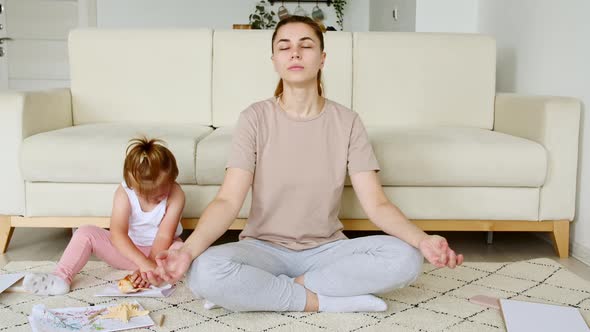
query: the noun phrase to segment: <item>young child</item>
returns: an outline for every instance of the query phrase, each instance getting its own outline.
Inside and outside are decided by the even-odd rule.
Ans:
[[[92,254],[115,268],[125,270],[136,270],[129,279],[135,287],[149,287],[146,273],[156,268],[155,257],[160,251],[182,247],[182,242],[179,237],[183,230],[180,221],[185,201],[185,195],[176,179],[178,175],[178,169],[174,155],[163,144],[163,140],[143,138],[131,139],[127,150],[124,166],[124,181],[115,192],[109,231],[95,226],[82,226],[74,234],[53,274],[41,273],[26,275],[23,282],[24,290],[39,295],[59,295],[68,293],[74,276],[83,268]]]

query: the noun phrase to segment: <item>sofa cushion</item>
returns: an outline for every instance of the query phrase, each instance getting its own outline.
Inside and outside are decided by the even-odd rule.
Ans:
[[[189,124],[211,125],[212,30],[207,29],[80,29],[71,32],[69,38],[69,57],[71,77],[72,106],[75,125],[104,122],[122,122],[135,123],[139,118],[144,123]]]
[[[496,48],[494,39],[488,36],[473,34],[377,32],[354,32],[354,54],[353,109],[361,115],[366,126],[392,125],[401,126],[463,126],[492,129],[494,118]]]
[[[368,127],[367,131],[381,167],[380,177],[383,185],[410,186],[451,186],[540,187],[544,182],[547,169],[547,155],[542,145],[526,139],[497,132],[475,128],[442,127],[424,128],[394,128]]]
[[[380,176],[383,186],[460,186],[483,187],[487,186],[500,187],[539,187],[544,183],[547,167],[547,158],[545,150],[540,144],[525,139],[492,131],[474,128],[452,128],[448,127],[426,128],[396,128],[368,127],[367,131],[381,167]],[[197,183],[203,185],[216,185],[222,183],[227,156],[230,150],[233,127],[223,127],[216,130],[198,143],[196,161]]]
[[[117,183],[122,181],[123,176],[122,172],[126,148],[130,139],[142,135],[146,135],[150,138],[158,138],[163,139],[176,158],[179,170],[178,183],[191,184],[196,183],[194,158],[197,142],[212,131],[211,127],[196,125],[166,125],[138,124],[132,125],[120,124],[101,124],[81,125],[34,135],[24,140],[21,152],[21,166],[24,178],[28,181],[94,183]]]

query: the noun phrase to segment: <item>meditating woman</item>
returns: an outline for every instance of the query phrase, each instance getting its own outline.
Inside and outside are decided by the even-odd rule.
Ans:
[[[413,224],[385,196],[378,177],[379,166],[359,115],[336,102],[324,98],[320,75],[326,59],[323,35],[318,25],[309,18],[293,16],[278,23],[272,38],[272,62],[281,79],[272,98],[255,103],[241,113],[235,130],[224,181],[217,195],[204,212],[196,229],[180,249],[162,252],[155,258],[159,267],[151,277],[174,281],[179,280],[188,271],[188,285],[195,294],[232,311],[321,311],[332,312],[385,311],[387,304],[373,294],[385,293],[408,285],[417,279],[421,272],[423,257],[436,266],[453,268],[462,263],[464,257],[451,250],[443,237],[427,234]],[[347,171],[357,196],[368,218],[387,234],[349,239],[342,233],[342,224],[337,218]],[[236,218],[251,187],[252,203],[247,225],[241,234],[239,242],[210,247],[229,227]]]

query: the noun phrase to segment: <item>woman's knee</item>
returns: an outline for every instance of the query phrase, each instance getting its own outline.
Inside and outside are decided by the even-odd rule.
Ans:
[[[210,298],[215,297],[216,293],[222,291],[221,283],[228,274],[228,266],[232,266],[231,257],[223,255],[213,248],[210,248],[194,260],[189,269],[187,277],[189,287],[194,294],[198,297]]]
[[[391,236],[385,236],[378,241],[383,241],[383,245],[381,249],[389,262],[385,264],[385,268],[390,276],[395,274],[395,278],[391,278],[392,282],[391,288],[395,289],[396,288],[404,287],[414,282],[421,275],[423,262],[423,257],[420,251],[406,242]]]
[[[407,273],[406,280],[404,280],[404,287],[412,283],[419,278],[422,272],[423,262],[423,256],[419,250],[415,248],[408,244],[408,247],[405,254],[402,258],[403,264],[402,266],[405,266]]]

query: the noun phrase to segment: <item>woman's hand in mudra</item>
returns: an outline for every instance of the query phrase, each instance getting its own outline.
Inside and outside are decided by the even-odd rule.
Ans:
[[[192,259],[189,253],[181,250],[173,249],[161,252],[156,256],[157,267],[156,271],[159,277],[171,284],[176,282],[181,279],[188,270],[192,261]]]
[[[449,246],[445,238],[437,235],[429,235],[419,242],[419,249],[428,262],[437,267],[443,267],[447,266],[450,268],[454,268],[463,263],[464,258],[462,254],[456,254]]]

